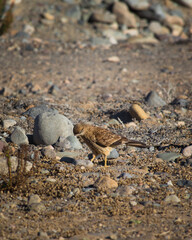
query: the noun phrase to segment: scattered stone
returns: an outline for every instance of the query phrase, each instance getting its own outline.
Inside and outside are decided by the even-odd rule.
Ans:
[[[65,13],[65,16],[71,19],[71,20],[78,21],[81,19],[81,10],[79,6],[80,5],[72,5],[70,6],[69,6]]]
[[[46,208],[44,204],[42,203],[34,203],[29,206],[29,207],[31,211],[34,211],[39,213],[46,210]]]
[[[130,107],[129,112],[131,114],[132,118],[135,118],[140,121],[141,120],[143,120],[149,118],[149,115],[146,113],[145,112],[139,105],[135,104],[134,104]]]
[[[55,183],[57,180],[53,178],[49,177],[45,180],[48,182],[50,182]]]
[[[133,174],[126,173],[122,173],[118,178],[129,179],[133,178],[137,178],[137,175]]]
[[[116,149],[112,149],[110,153],[107,157],[107,159],[115,159],[119,157],[119,154]]]
[[[146,103],[150,106],[155,107],[161,107],[166,105],[166,102],[154,91],[150,91],[152,92],[149,92],[145,99]]]
[[[44,157],[45,156],[47,158],[51,159],[55,159],[56,158],[56,154],[54,148],[50,145],[45,147],[44,147],[41,151]]]
[[[132,195],[135,191],[136,189],[132,186],[122,185],[124,186],[119,186],[116,190],[115,192],[117,196],[123,196],[124,197]]]
[[[67,149],[74,150],[78,150],[82,149],[82,146],[80,142],[76,136],[72,135],[70,136],[69,136],[66,138],[63,137],[59,137],[59,138],[55,145],[56,146],[61,148],[65,151]]]
[[[67,137],[73,134],[73,126],[70,120],[63,115],[49,112],[44,112],[46,113],[39,114],[35,119],[34,129],[33,136],[34,143],[38,145],[38,144],[51,145],[55,143],[56,143],[60,136],[65,137]]]
[[[102,31],[103,36],[108,38],[111,45],[112,44],[117,44],[117,41],[125,40],[129,37],[127,36],[122,32],[117,30],[111,29],[106,29]]]
[[[91,16],[89,20],[91,22],[99,22],[109,24],[113,23],[116,19],[115,15],[107,11],[103,11],[102,10],[98,11],[95,11]]]
[[[125,124],[126,128],[137,128],[137,124],[134,122],[130,122]]]
[[[105,176],[100,177],[99,180],[98,178],[94,184],[95,187],[99,189],[109,189],[116,188],[118,187],[118,183],[114,180],[109,177]]]
[[[39,195],[35,194],[31,195],[30,195],[28,199],[28,204],[30,205],[36,203],[40,203],[41,201],[41,197],[40,199]]]
[[[168,15],[167,13],[165,20],[166,24],[171,25],[175,25],[184,26],[185,23],[183,19],[180,17],[176,15]]]
[[[62,162],[70,163],[72,164],[86,167],[91,168],[94,166],[93,162],[92,162],[89,160],[78,160],[68,157],[64,157],[59,160]]]
[[[25,144],[29,144],[29,142],[28,138],[25,133],[25,130],[22,128],[18,126],[16,127],[15,128],[11,135],[11,141],[16,144],[18,145]]]
[[[192,145],[185,147],[182,152],[185,157],[189,157],[192,156]]]
[[[116,16],[117,20],[117,21],[119,24],[123,24],[127,26],[127,27],[131,27],[136,28],[137,24],[136,25],[136,20],[134,14],[130,13],[126,4],[122,2],[116,2],[113,4],[112,11]]]
[[[54,84],[55,85],[53,85],[49,88],[48,93],[49,93],[56,96],[60,93],[60,90],[58,86]]]
[[[111,43],[109,39],[104,38],[100,37],[93,37],[90,39],[92,46],[101,46],[110,47],[112,43]]]
[[[137,11],[146,10],[148,9],[150,5],[148,1],[149,0],[124,0],[124,2],[126,2],[130,8]]]
[[[107,60],[108,62],[112,62],[116,63],[120,62],[120,61],[119,57],[115,56],[111,56],[113,57],[109,57]]]
[[[29,116],[35,119],[39,114],[47,112],[54,113],[55,113],[55,114],[59,112],[55,109],[51,108],[50,109],[47,105],[43,104],[35,107],[33,107],[29,109],[25,112],[22,114],[25,115]]]
[[[24,32],[31,36],[35,31],[35,29],[33,25],[27,24],[24,26],[23,32]]]
[[[119,121],[115,119],[111,119],[108,123],[107,121],[107,126],[114,125],[120,125],[120,122]]]
[[[66,151],[62,152],[57,152],[56,155],[61,158],[66,157],[73,158],[78,157],[79,153],[77,152],[73,152]]]
[[[38,234],[37,238],[34,239],[41,240],[49,240],[50,239],[47,233],[45,232],[41,232],[43,231],[39,232],[38,232],[37,236]]]
[[[9,96],[13,93],[11,89],[7,87],[3,87],[0,91],[0,95],[2,95],[6,97],[7,96]]]
[[[53,15],[48,12],[46,12],[42,14],[43,17],[48,20],[53,21],[55,18]]]
[[[175,98],[171,104],[174,105],[175,105],[185,108],[187,108],[188,102],[188,100],[184,98],[176,98],[176,100]]]
[[[155,21],[151,21],[149,25],[149,29],[150,31],[158,36],[161,35],[165,35],[170,33],[169,29],[161,25],[159,22]]]
[[[171,195],[167,196],[164,200],[164,202],[169,203],[174,203],[172,204],[176,203],[179,203],[181,200],[175,195]]]
[[[180,154],[173,152],[165,152],[164,153],[160,153],[157,155],[157,159],[158,158],[162,159],[168,162],[173,161],[181,156]]]
[[[2,123],[2,124],[5,129],[9,129],[8,128],[13,126],[17,124],[18,123],[14,120],[12,119],[5,119],[7,120],[3,120]]]

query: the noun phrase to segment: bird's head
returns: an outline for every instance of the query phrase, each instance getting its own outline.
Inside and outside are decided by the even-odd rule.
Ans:
[[[85,124],[83,123],[79,123],[75,125],[73,129],[73,132],[75,136],[80,136],[84,134],[84,130]]]

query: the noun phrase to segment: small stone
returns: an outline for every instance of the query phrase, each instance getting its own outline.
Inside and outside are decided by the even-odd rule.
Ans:
[[[133,122],[130,122],[125,124],[126,128],[136,128],[137,126],[137,124]]]
[[[120,62],[120,61],[119,57],[115,56],[113,56],[106,59],[108,60],[106,61],[116,63]]]
[[[50,182],[55,183],[57,180],[53,178],[49,177],[45,180],[48,182]]]
[[[45,12],[45,14],[44,12],[42,16],[46,19],[52,21],[56,18],[51,14],[49,12]]]
[[[173,161],[181,156],[180,154],[173,152],[165,152],[164,153],[160,153],[157,155],[157,159],[158,158],[162,159],[168,162]]]
[[[169,29],[163,26],[158,22],[156,21],[152,21],[149,25],[149,30],[153,33],[157,35],[165,35],[170,33]]]
[[[86,167],[91,168],[94,166],[93,162],[92,162],[89,160],[78,160],[68,157],[64,157],[59,161],[63,162],[70,163],[72,164]]]
[[[179,2],[180,4],[190,8],[192,8],[192,0],[177,0],[178,4]]]
[[[130,205],[132,206],[136,206],[137,204],[137,202],[135,201],[130,201]]]
[[[29,206],[31,211],[34,211],[39,213],[46,210],[46,208],[44,204],[42,203],[34,203]]]
[[[11,127],[17,124],[17,122],[15,120],[11,119],[5,119],[7,120],[3,120],[2,123],[4,128],[7,129],[10,127]]]
[[[49,88],[48,93],[49,93],[56,96],[60,93],[60,89],[57,85],[53,85]]]
[[[68,7],[65,13],[65,17],[66,16],[72,20],[75,21],[79,21],[81,18],[82,13],[81,12],[80,6],[76,4],[77,5],[72,5]]]
[[[184,26],[185,23],[183,19],[180,17],[176,15],[168,15],[167,13],[165,20],[166,23],[170,25],[175,25],[175,24],[180,26]]]
[[[108,24],[113,23],[116,19],[115,15],[107,11],[99,10],[98,12],[98,10],[94,12],[91,16],[89,20],[89,22],[99,22]]]
[[[30,205],[36,203],[40,203],[41,201],[41,197],[40,199],[39,195],[35,194],[31,195],[30,195],[28,199],[28,204]]]
[[[181,200],[175,195],[171,195],[167,196],[164,200],[164,202],[169,203],[179,203]]]
[[[11,135],[11,141],[16,144],[18,145],[25,144],[29,144],[29,142],[28,138],[25,133],[25,130],[22,128],[18,126],[16,127],[15,128]]]
[[[120,125],[120,122],[119,121],[115,119],[111,119],[107,124],[107,126],[114,125]]]
[[[35,119],[34,129],[33,133],[33,137],[34,143],[38,145],[38,144],[51,145],[55,143],[56,143],[60,136],[65,137],[67,137],[73,134],[73,126],[70,120],[63,115],[59,114],[49,113],[51,112],[44,112],[46,113],[39,114]]]
[[[55,145],[58,147],[60,147],[65,150],[67,149],[74,150],[72,149],[78,150],[82,149],[82,146],[80,142],[76,136],[72,135],[68,136],[67,138],[61,137],[59,137],[59,138]]]
[[[182,152],[185,157],[189,157],[192,156],[192,145],[185,147]]]
[[[128,8],[126,4],[122,2],[116,2],[113,4],[112,11],[116,16],[117,21],[119,24],[123,24],[127,26],[128,27],[132,27],[136,28],[137,25],[136,20],[134,14],[130,13]]]
[[[132,195],[135,191],[136,189],[132,186],[122,185],[124,186],[120,186],[116,189],[115,193],[118,195],[116,196],[123,196],[124,197]]]
[[[24,27],[23,31],[31,36],[35,31],[35,29],[33,25],[28,24],[27,23]]]
[[[118,183],[114,180],[109,177],[105,176],[102,177],[99,178],[99,180],[98,178],[94,184],[95,187],[99,189],[109,189],[116,188],[118,187]]]
[[[107,159],[115,159],[119,157],[119,154],[116,149],[112,149],[110,153],[107,157]]]
[[[172,33],[172,35],[176,37],[180,36],[183,31],[183,27],[182,27],[178,25],[174,24],[175,25],[171,25]]]
[[[0,95],[2,95],[6,97],[6,96],[10,96],[13,92],[10,88],[6,87],[3,87],[0,91]]]
[[[7,146],[7,142],[0,140],[0,152],[2,152],[4,147]]]
[[[150,91],[152,92],[149,92],[145,99],[146,103],[150,106],[155,107],[161,107],[166,105],[166,102],[154,91]]]
[[[148,9],[150,5],[148,1],[149,0],[124,0],[128,5],[131,9],[138,11],[146,10]]]
[[[41,240],[49,240],[50,239],[47,233],[45,232],[41,232],[43,231],[39,232],[38,233],[37,235],[39,236],[36,238],[34,239]]]
[[[56,158],[56,154],[54,149],[51,145],[47,145],[49,146],[44,147],[41,151],[44,157],[45,156],[46,158],[55,159]]]
[[[139,105],[135,104],[134,104],[130,107],[129,112],[131,114],[132,118],[136,118],[138,120],[143,120],[149,118],[149,115],[146,113],[145,112]]]
[[[129,179],[133,178],[137,178],[137,175],[133,174],[126,173],[122,173],[118,178]]]

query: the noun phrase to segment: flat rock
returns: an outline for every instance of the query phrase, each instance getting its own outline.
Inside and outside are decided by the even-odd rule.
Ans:
[[[40,203],[41,201],[41,197],[40,199],[39,195],[35,194],[33,194],[29,196],[28,200],[28,204],[30,205],[36,203]]]
[[[115,15],[107,11],[100,11],[102,10],[98,11],[98,10],[94,12],[91,16],[89,20],[91,22],[99,22],[109,24],[113,23],[116,19]]]
[[[28,138],[25,133],[25,130],[22,128],[18,126],[16,127],[15,128],[11,135],[11,141],[16,144],[18,145],[25,144],[29,144],[29,142]]]
[[[180,154],[173,152],[165,152],[164,153],[160,153],[157,155],[157,159],[158,158],[162,159],[168,162],[173,161],[181,156]]]
[[[145,100],[147,104],[148,105],[154,107],[161,107],[167,105],[165,101],[154,91],[152,91],[148,93],[145,99]]]
[[[54,149],[51,145],[44,147],[41,151],[44,157],[45,156],[46,158],[55,159],[56,157],[56,153]]]
[[[72,135],[68,136],[67,138],[61,137],[59,137],[59,138],[55,145],[58,147],[62,148],[64,150],[68,149],[73,150],[78,150],[82,149],[82,146],[80,142],[76,136]]]
[[[60,136],[65,137],[65,138],[73,134],[73,126],[70,120],[63,115],[47,112],[40,114],[35,118],[34,130],[33,135],[33,140],[35,144],[51,145],[55,143],[56,143]]]
[[[105,176],[101,176],[103,177],[98,178],[94,184],[95,187],[99,189],[111,189],[116,188],[118,187],[118,183],[114,180],[109,177]]]
[[[2,121],[2,124],[5,129],[9,129],[8,128],[13,126],[17,124],[17,122],[15,120],[11,119],[6,119]]]
[[[167,196],[164,200],[164,202],[169,203],[179,203],[181,200],[175,195],[171,195]]]
[[[38,115],[46,112],[55,113],[55,114],[59,112],[57,110],[53,108],[49,108],[47,105],[43,104],[29,109],[25,112],[22,114],[25,115],[29,116],[35,119]]]
[[[122,185],[124,186],[120,186],[116,189],[115,194],[118,196],[123,196],[124,197],[132,195],[136,189],[132,186]]]
[[[94,166],[93,162],[92,162],[89,160],[77,160],[73,158],[68,157],[64,157],[60,159],[61,162],[72,163],[70,164],[82,166],[86,167],[91,168]]]

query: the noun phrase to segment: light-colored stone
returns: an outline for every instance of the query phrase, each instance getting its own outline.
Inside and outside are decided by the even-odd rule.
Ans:
[[[184,151],[182,152],[185,157],[188,157],[192,156],[192,145],[186,147],[182,150]]]
[[[179,203],[181,200],[175,195],[171,195],[167,196],[164,200],[164,202],[169,203]]]
[[[111,189],[116,188],[118,187],[118,183],[114,180],[109,177],[105,176],[102,177],[99,178],[99,180],[98,178],[94,184],[95,187],[99,189]]]
[[[134,29],[137,25],[136,20],[134,14],[131,13],[128,8],[126,4],[122,2],[115,2],[112,8],[112,12],[116,15],[117,21],[119,24],[123,24],[127,26],[128,27],[134,27]]]
[[[29,142],[28,138],[25,133],[25,130],[22,128],[18,126],[16,127],[15,128],[11,135],[11,141],[14,143],[19,145],[24,144],[29,144]]]
[[[152,21],[149,25],[149,27],[150,31],[157,35],[165,35],[170,33],[169,29],[163,26],[158,22],[156,21]]]
[[[143,120],[149,118],[149,115],[146,113],[145,112],[138,104],[134,104],[130,107],[129,112],[131,114],[132,118],[136,118],[138,120]]]
[[[4,128],[7,129],[10,127],[14,126],[17,122],[15,120],[11,119],[6,119],[2,121],[3,125]]]

